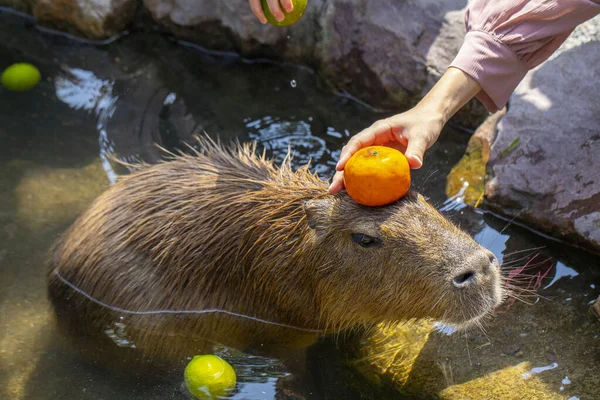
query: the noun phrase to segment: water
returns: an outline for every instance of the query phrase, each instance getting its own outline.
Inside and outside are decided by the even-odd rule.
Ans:
[[[312,71],[295,66],[252,62],[231,54],[205,54],[187,43],[179,44],[157,35],[136,33],[105,46],[77,43],[61,36],[43,35],[22,19],[0,14],[0,69],[18,61],[31,61],[41,69],[44,81],[33,91],[21,94],[0,90],[0,278],[0,399],[185,399],[179,375],[169,382],[126,382],[84,362],[62,342],[53,323],[45,293],[45,260],[50,244],[99,193],[122,171],[109,161],[112,154],[124,160],[153,162],[161,158],[153,142],[171,149],[203,130],[222,139],[254,140],[280,160],[291,147],[298,166],[312,159],[313,169],[325,178],[331,177],[341,147],[348,137],[388,113],[377,112],[350,98],[329,94]],[[487,332],[455,333],[442,328],[430,335],[417,360],[420,369],[445,371],[429,390],[410,377],[406,383],[426,398],[449,385],[469,384],[527,361],[527,367],[515,377],[533,370],[536,379],[555,395],[586,399],[600,398],[597,394],[600,327],[587,313],[589,305],[600,293],[600,259],[468,207],[452,205],[445,196],[445,176],[461,156],[469,136],[448,128],[424,160],[426,167],[414,173],[415,186],[451,218],[497,255],[509,267],[518,268],[539,252],[527,274],[546,276],[539,283],[541,297],[529,297],[530,304],[515,302],[487,325]],[[223,354],[234,364],[240,381],[235,399],[272,399],[288,373],[277,361],[223,350]],[[316,353],[313,372],[322,378],[314,398],[367,398],[376,391],[359,379],[358,389],[345,389],[356,379],[339,369],[337,348],[325,342]]]

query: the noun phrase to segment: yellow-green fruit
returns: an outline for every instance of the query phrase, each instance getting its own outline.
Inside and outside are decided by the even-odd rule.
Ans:
[[[33,65],[26,63],[16,63],[5,69],[0,78],[2,85],[6,88],[13,91],[25,91],[31,89],[37,85],[41,79],[41,75],[38,69]]]
[[[279,27],[288,26],[293,24],[300,20],[304,13],[307,6],[307,0],[292,0],[293,6],[293,10],[289,13],[286,12],[283,7],[280,7],[286,17],[280,22],[278,22],[270,11],[267,0],[261,0],[262,8],[268,22],[273,25]]]
[[[214,355],[201,355],[193,358],[187,366],[184,372],[184,378],[186,386],[190,393],[198,399],[206,400],[227,396],[234,390],[236,383],[236,375],[234,370],[231,365],[221,358]]]

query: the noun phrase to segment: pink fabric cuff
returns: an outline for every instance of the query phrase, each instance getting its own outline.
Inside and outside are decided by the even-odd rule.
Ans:
[[[479,83],[483,90],[476,96],[490,112],[494,112],[504,107],[515,89],[528,71],[528,67],[523,63],[511,49],[490,34],[480,31],[469,31],[465,36],[464,43],[450,66],[461,70]]]

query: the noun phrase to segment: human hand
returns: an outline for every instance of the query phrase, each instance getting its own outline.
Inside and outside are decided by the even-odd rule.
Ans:
[[[281,22],[285,17],[283,10],[288,13],[294,10],[294,8],[292,0],[268,0],[268,5],[270,11],[278,22]],[[267,20],[264,14],[262,7],[261,0],[249,0],[250,5],[252,10],[254,14],[259,20],[262,24],[266,24]]]
[[[336,166],[336,172],[329,190],[332,194],[340,192],[344,187],[343,170],[347,162],[352,155],[362,148],[374,145],[382,145],[398,149],[405,154],[411,168],[416,169],[420,168],[423,164],[424,153],[438,138],[445,121],[442,116],[418,106],[408,111],[376,122],[368,128],[351,138],[347,145],[343,147],[339,160]]]
[[[349,158],[360,149],[372,145],[384,145],[393,147],[405,153],[411,168],[418,169],[423,165],[423,157],[426,150],[437,140],[444,125],[460,108],[482,90],[478,82],[459,69],[450,67],[416,107],[406,112],[376,122],[370,127],[355,135],[342,150],[336,169],[337,170],[329,189],[332,194],[340,192],[344,187],[343,170]]]

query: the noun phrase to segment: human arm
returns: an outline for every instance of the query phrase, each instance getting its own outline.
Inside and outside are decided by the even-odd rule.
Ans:
[[[491,112],[497,111],[506,105],[510,96],[529,70],[537,66],[550,57],[568,37],[576,26],[592,18],[600,13],[600,0],[472,0],[467,8],[465,19],[467,31],[463,44],[450,66],[460,69],[479,83],[483,90],[476,96],[486,107]]]

